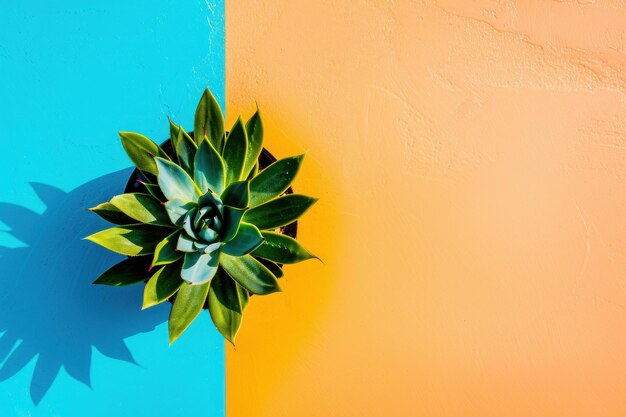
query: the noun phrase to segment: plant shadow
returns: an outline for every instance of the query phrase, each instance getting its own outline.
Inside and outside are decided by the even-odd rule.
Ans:
[[[0,220],[11,228],[10,234],[29,246],[18,248],[0,247],[0,354],[0,382],[9,379],[37,357],[30,385],[30,395],[34,404],[38,404],[52,385],[62,366],[72,378],[90,387],[92,347],[109,358],[137,364],[124,339],[137,334],[151,331],[159,324],[167,320],[167,313],[162,309],[141,310],[143,285],[124,287],[109,287],[92,285],[92,281],[103,271],[122,258],[82,239],[95,231],[108,227],[107,223],[86,209],[109,199],[120,192],[132,170],[122,170],[93,180],[67,193],[53,186],[37,183],[30,184],[47,209],[41,214],[11,203],[0,203]]]

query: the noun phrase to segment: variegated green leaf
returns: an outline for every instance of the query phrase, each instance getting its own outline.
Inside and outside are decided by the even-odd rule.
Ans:
[[[169,158],[163,150],[156,144],[145,136],[132,132],[119,132],[123,147],[131,160],[139,170],[156,175],[157,173],[157,168],[154,160],[154,156],[169,159]]]
[[[169,235],[165,238],[156,246],[153,258],[152,266],[169,264],[174,262],[182,257],[183,253],[177,250],[177,244],[182,231],[180,229]]]
[[[174,123],[170,118],[168,115],[167,119],[168,119],[170,134],[170,140],[172,148],[172,149],[176,150],[177,143],[179,136],[179,126]]]
[[[235,237],[239,228],[242,219],[247,209],[240,209],[225,205],[224,206],[224,219],[222,227],[220,233],[222,242],[228,242]]]
[[[191,284],[202,284],[211,280],[216,273],[219,263],[219,250],[206,254],[199,252],[193,252],[185,253],[183,266],[181,272],[182,279]]]
[[[195,163],[194,180],[203,194],[210,190],[219,195],[224,191],[225,173],[224,163],[220,155],[213,147],[209,141],[202,141],[195,156]]]
[[[216,231],[205,225],[200,228],[200,229],[197,234],[204,242],[214,242],[216,241],[218,237],[218,233]]]
[[[198,237],[193,228],[193,221],[195,218],[198,212],[198,208],[193,208],[189,210],[189,212],[185,215],[182,226],[185,231],[191,238],[195,240],[199,238]]]
[[[163,193],[168,200],[177,199],[185,201],[197,201],[202,193],[199,190],[189,175],[179,166],[171,162],[161,158],[155,158],[157,166],[158,172],[157,176],[159,185]]]
[[[250,207],[255,207],[272,199],[282,194],[288,188],[299,171],[304,155],[286,158],[275,162],[263,170],[255,177],[250,182],[250,198],[249,203]]]
[[[250,180],[256,176],[259,172],[259,166],[258,161],[253,167],[247,177],[248,180]]]
[[[206,136],[213,146],[219,152],[222,150],[224,138],[224,118],[220,107],[217,101],[208,88],[203,94],[198,104],[195,115],[194,122],[194,138],[197,144],[200,144],[204,137]]]
[[[238,294],[239,299],[241,303],[242,311],[247,307],[250,296],[249,292],[244,288],[242,286],[235,282]]]
[[[221,196],[223,204],[242,209],[248,207],[249,195],[249,185],[248,181],[238,181],[229,185],[224,191]]]
[[[286,225],[296,220],[308,210],[317,200],[317,199],[297,194],[291,194],[272,200],[249,210],[245,213],[243,221],[254,224],[261,230],[267,230]]]
[[[194,160],[197,150],[197,146],[194,141],[181,126],[174,126],[170,119],[171,144],[177,156],[179,165],[191,176],[194,172]]]
[[[102,218],[112,223],[120,225],[133,224],[137,223],[136,219],[131,218],[120,211],[119,209],[109,202],[105,202],[95,207],[88,209],[98,214]]]
[[[184,282],[180,276],[180,272],[182,264],[181,260],[174,263],[166,265],[158,270],[148,281],[144,289],[144,295],[142,309],[148,308],[158,304],[170,298],[182,286]]]
[[[165,202],[167,199],[163,194],[161,190],[158,185],[154,184],[152,184],[144,183],[143,185],[150,194],[161,202]]]
[[[248,140],[248,144],[246,157],[242,174],[242,177],[246,178],[254,168],[261,153],[263,146],[263,126],[259,110],[258,108],[254,115],[246,122],[246,129]]]
[[[243,169],[247,153],[247,135],[241,119],[239,117],[228,135],[224,146],[224,150],[222,154],[225,165],[226,179],[226,187],[235,181],[239,181],[242,177]]]
[[[240,293],[237,289],[238,284],[227,275],[224,271],[220,269],[210,284],[210,289],[208,295],[208,304],[209,310],[213,323],[221,334],[234,345],[235,338],[241,324],[243,310],[241,301],[239,297]]]
[[[198,316],[204,305],[208,292],[210,283],[209,282],[199,285],[191,285],[187,283],[183,283],[178,290],[175,302],[171,310],[168,323],[169,339],[170,344],[174,342],[188,327],[194,319]]]
[[[205,254],[211,253],[219,250],[223,244],[221,243],[223,242],[216,242],[208,244],[200,243],[198,242],[194,242],[194,244],[198,250]]]
[[[284,264],[291,264],[317,257],[309,252],[294,239],[286,235],[272,232],[261,232],[265,240],[253,253],[253,256],[264,258],[277,263]]]
[[[177,250],[183,252],[187,252],[187,253],[199,251],[195,244],[195,241],[185,233],[182,233],[179,237],[177,244]]]
[[[190,210],[197,207],[197,203],[190,201],[184,201],[180,199],[176,198],[165,203],[164,207],[168,215],[171,222],[175,225],[181,227],[183,224],[185,217]]]
[[[257,257],[255,255],[255,259],[256,259],[269,269],[276,278],[281,278],[284,274],[281,266],[276,263],[273,262],[263,258]],[[251,255],[254,256],[254,254]]]
[[[147,224],[165,226],[173,226],[165,209],[159,200],[150,194],[134,193],[127,193],[112,197],[111,204],[117,208],[123,213],[139,222]]]
[[[221,212],[223,208],[223,203],[219,196],[211,191],[210,191],[201,196],[198,201],[200,207],[205,207],[210,206],[217,210]]]
[[[257,227],[251,224],[245,223],[242,222],[237,233],[234,238],[222,246],[221,251],[229,255],[236,256],[242,256],[251,252],[262,245],[264,239]]]
[[[146,281],[150,276],[150,257],[139,256],[137,257],[131,257],[120,262],[114,265],[99,276],[93,283],[97,284],[115,286],[124,286]]]
[[[235,257],[222,253],[220,257],[220,264],[228,274],[232,278],[247,290],[252,293],[262,295],[269,294],[275,292],[280,291],[276,277],[263,265],[251,256],[247,255],[239,257]]]
[[[116,227],[110,228],[93,234],[86,239],[117,253],[130,256],[145,255],[153,254],[157,244],[171,232],[169,228],[140,225],[121,225]]]

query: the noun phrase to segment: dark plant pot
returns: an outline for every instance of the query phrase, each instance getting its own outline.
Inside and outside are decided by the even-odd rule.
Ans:
[[[139,192],[148,193],[142,182],[147,183],[156,183],[155,177],[149,178],[143,173],[136,168],[131,174],[124,191],[126,193]],[[263,148],[258,160],[260,170],[265,168],[277,160],[267,149]],[[295,239],[297,235],[297,221],[277,229],[277,232],[286,235]],[[171,145],[171,141],[169,139],[161,144],[161,148],[174,160],[175,154]],[[293,190],[291,186],[283,194],[292,194]],[[175,295],[167,299],[171,304],[175,299]],[[193,132],[190,132],[190,135],[193,139]],[[205,304],[204,309],[209,308]],[[262,259],[258,260],[263,263]]]

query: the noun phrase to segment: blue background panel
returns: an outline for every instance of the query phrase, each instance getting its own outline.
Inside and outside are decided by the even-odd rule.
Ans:
[[[90,285],[97,275],[122,258],[81,239],[108,225],[85,209],[122,192],[131,166],[116,135],[118,130],[137,131],[159,142],[168,137],[167,115],[191,129],[194,110],[203,88],[209,87],[224,104],[224,9],[222,1],[113,1],[90,4],[82,1],[1,2],[0,8],[0,137],[0,177],[3,181],[0,197],[0,416],[84,417],[113,416],[224,416],[224,343],[205,312],[174,345],[168,346],[167,329],[168,303],[141,312],[143,285],[115,288]]]

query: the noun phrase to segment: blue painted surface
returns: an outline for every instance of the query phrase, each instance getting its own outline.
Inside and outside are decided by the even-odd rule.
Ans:
[[[223,104],[224,92],[224,14],[222,1],[111,1],[94,4],[76,0],[58,2],[38,1],[0,3],[0,144],[0,176],[3,186],[0,190],[0,246],[0,416],[90,417],[107,416],[224,416],[224,343],[205,312],[173,346],[168,346],[166,321],[170,305],[163,305],[141,312],[142,286],[113,288],[90,285],[97,275],[120,258],[80,238],[107,225],[85,209],[122,191],[131,166],[117,138],[117,130],[139,131],[159,142],[168,136],[167,115],[191,128],[194,109],[202,90],[208,85]]]

